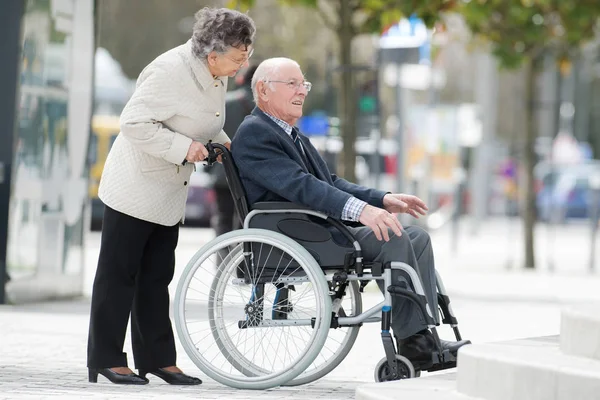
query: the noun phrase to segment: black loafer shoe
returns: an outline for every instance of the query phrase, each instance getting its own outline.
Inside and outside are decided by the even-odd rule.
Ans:
[[[203,382],[198,378],[197,378],[181,373],[170,372],[162,368],[157,368],[159,369],[149,371],[141,369],[139,371],[139,376],[144,377],[148,374],[152,374],[162,379],[166,382],[172,385],[199,385]]]
[[[120,374],[115,372],[109,368],[102,368],[98,369],[92,368],[88,368],[89,380],[90,383],[97,383],[97,379],[99,374],[105,377],[113,383],[117,384],[140,385],[144,385],[148,383],[148,379],[137,375],[133,373],[127,374]]]
[[[414,363],[424,363],[431,362],[432,358],[432,353],[434,350],[433,342],[428,338],[426,334],[418,333],[405,339],[397,340],[398,346],[398,353],[407,358]]]

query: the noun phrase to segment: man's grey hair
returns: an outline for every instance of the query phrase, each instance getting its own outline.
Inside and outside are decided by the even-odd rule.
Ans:
[[[203,60],[207,58],[209,53],[214,51],[220,54],[224,54],[232,47],[247,49],[253,43],[256,31],[254,21],[247,15],[234,10],[223,8],[213,8],[205,7],[195,14],[196,21],[193,28],[192,41],[192,47],[194,55]]]
[[[279,73],[280,67],[285,64],[293,64],[299,68],[300,68],[299,64],[295,61],[291,59],[282,57],[273,58],[267,59],[260,63],[253,75],[251,85],[253,96],[255,103],[258,103],[259,98],[257,90],[257,86],[258,82],[262,81],[266,82],[280,78]],[[269,85],[269,88],[274,91],[275,89],[274,85]]]

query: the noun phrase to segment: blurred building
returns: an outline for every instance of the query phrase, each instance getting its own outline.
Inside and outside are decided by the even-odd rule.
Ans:
[[[0,31],[3,39],[0,45],[0,109],[3,119],[0,149],[0,303],[29,301],[77,295],[82,293],[84,257],[84,234],[88,218],[88,154],[92,108],[94,57],[94,0],[1,0],[0,5]]]

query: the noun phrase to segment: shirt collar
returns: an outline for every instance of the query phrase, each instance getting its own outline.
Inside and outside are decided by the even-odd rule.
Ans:
[[[188,61],[191,68],[197,81],[205,90],[214,82],[218,80],[224,86],[224,77],[213,77],[207,65],[205,60],[202,60],[195,56],[192,49],[192,39],[189,39],[184,46],[184,58]]]
[[[293,128],[291,125],[284,121],[278,118],[273,116],[270,114],[266,112],[263,113],[267,116],[282,128],[287,134],[291,136]]]

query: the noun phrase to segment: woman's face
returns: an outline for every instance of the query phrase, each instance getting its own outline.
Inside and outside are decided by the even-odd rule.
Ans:
[[[240,69],[248,66],[248,61],[253,52],[253,48],[251,47],[242,46],[238,48],[233,47],[223,54],[219,54],[213,51],[208,55],[208,63],[211,73],[216,76],[227,76],[231,77],[235,76]]]

